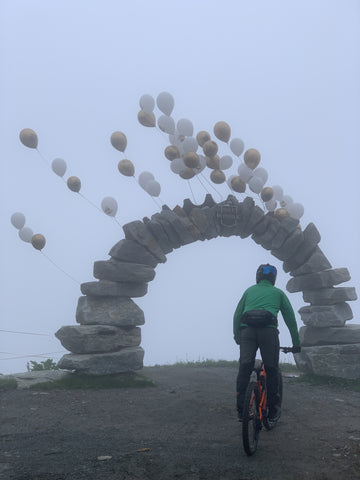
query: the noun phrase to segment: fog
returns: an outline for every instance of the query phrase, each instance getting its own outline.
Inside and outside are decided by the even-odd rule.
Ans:
[[[214,124],[222,119],[232,127],[232,137],[242,137],[246,148],[257,148],[261,154],[261,164],[269,173],[268,185],[281,184],[285,193],[304,206],[303,227],[313,221],[322,236],[320,246],[334,267],[348,267],[352,278],[346,285],[358,287],[360,279],[359,242],[359,148],[360,74],[359,59],[360,15],[358,1],[247,2],[237,0],[184,2],[152,1],[64,1],[59,2],[4,0],[0,5],[1,90],[1,191],[0,214],[2,227],[0,373],[25,371],[28,360],[58,359],[66,352],[53,334],[62,326],[74,324],[77,301],[81,294],[79,284],[93,280],[93,262],[107,259],[110,248],[124,236],[121,225],[160,211],[154,200],[132,179],[120,175],[116,166],[124,156],[110,145],[111,133],[120,129],[129,139],[125,154],[135,165],[135,176],[145,170],[151,171],[162,186],[160,199],[172,209],[188,198],[200,205],[209,191],[216,202],[226,198],[230,191],[226,184],[215,186],[192,179],[190,184],[173,173],[163,153],[169,138],[157,128],[142,127],[137,120],[140,97],[146,93],[155,97],[164,90],[175,96],[174,119],[190,118],[196,132],[206,130],[212,133]],[[193,243],[169,253],[167,263],[159,265],[146,297],[133,300],[144,310],[146,322],[142,330],[145,365],[206,358],[236,360],[239,352],[232,335],[232,315],[244,290],[254,282],[257,265],[270,262],[279,268],[277,285],[284,290],[289,276],[282,271],[282,264],[250,239],[233,237]],[[42,253],[20,239],[9,219],[14,212],[24,212],[26,225],[47,238]],[[72,192],[48,167],[57,156],[67,162],[66,178],[74,174],[82,180],[81,195]],[[24,147],[18,137],[23,127],[35,130],[39,139],[38,151]],[[104,196],[113,196],[119,204],[116,222],[98,209]],[[280,343],[289,344],[291,340],[284,322],[280,319]],[[288,294],[296,312],[304,304],[301,294]],[[355,323],[359,323],[359,301],[351,302]],[[221,154],[231,154],[230,149],[219,141]],[[236,174],[239,160],[225,174]],[[303,325],[297,313],[298,326]]]

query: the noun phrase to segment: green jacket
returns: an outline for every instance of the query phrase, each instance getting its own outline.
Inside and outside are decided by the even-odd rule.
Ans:
[[[300,340],[296,321],[294,311],[287,297],[283,291],[273,285],[267,280],[261,280],[259,283],[250,287],[245,291],[236,308],[233,319],[233,328],[234,338],[241,326],[246,325],[241,323],[241,316],[247,311],[256,309],[259,310],[266,310],[273,314],[276,318],[279,311],[280,311],[291,335],[293,346],[300,346]],[[269,328],[276,328],[276,325],[270,325]]]

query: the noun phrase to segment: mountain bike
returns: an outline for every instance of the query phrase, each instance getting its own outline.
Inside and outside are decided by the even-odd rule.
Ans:
[[[256,380],[251,380],[248,385],[244,399],[244,403],[242,423],[242,432],[243,446],[246,453],[249,457],[256,452],[260,432],[263,426],[268,430],[273,429],[276,425],[279,417],[271,422],[268,416],[269,411],[267,403],[267,398],[266,375],[263,362],[255,366],[253,370],[256,374]],[[281,407],[283,388],[282,376],[279,369],[279,406]],[[292,347],[279,347],[285,353],[293,352]]]

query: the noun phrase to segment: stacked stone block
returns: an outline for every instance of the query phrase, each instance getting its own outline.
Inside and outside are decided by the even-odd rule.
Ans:
[[[302,353],[296,356],[297,365],[303,370],[323,373],[324,365],[335,365],[325,373],[351,377],[350,366],[356,359],[359,363],[360,345],[357,332],[360,326],[345,327],[345,322],[353,317],[347,301],[356,299],[355,289],[350,287],[333,287],[350,279],[349,273],[346,268],[333,269],[318,245],[321,236],[312,222],[303,231],[299,226],[298,220],[287,218],[280,220],[272,213],[265,214],[248,196],[242,203],[231,195],[223,202],[216,204],[211,195],[207,195],[202,205],[195,205],[188,199],[184,200],[183,207],[177,206],[172,210],[164,204],[161,212],[140,221],[135,221],[122,226],[126,237],[111,248],[109,260],[94,262],[94,276],[96,280],[81,284],[82,295],[79,299],[75,320],[81,325],[62,327],[56,334],[65,348],[71,351],[60,360],[58,367],[78,372],[95,375],[120,373],[142,368],[144,352],[140,346],[141,335],[139,326],[144,323],[144,314],[131,298],[146,295],[149,282],[155,278],[155,266],[166,261],[166,255],[182,246],[199,240],[203,241],[222,236],[227,237],[236,235],[242,238],[250,237],[284,263],[283,269],[293,277],[286,286],[289,292],[303,291],[304,302],[311,303],[298,311],[305,325],[300,331],[304,347]]]

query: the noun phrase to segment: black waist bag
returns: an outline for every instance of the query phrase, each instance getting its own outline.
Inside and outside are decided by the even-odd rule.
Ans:
[[[277,326],[278,324],[277,318],[270,312],[266,310],[251,310],[244,313],[241,318],[241,322],[251,327],[265,327],[270,325]]]

